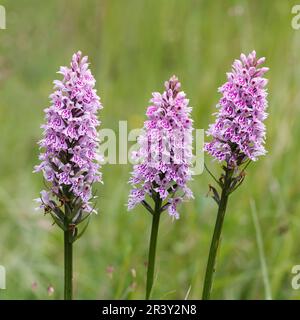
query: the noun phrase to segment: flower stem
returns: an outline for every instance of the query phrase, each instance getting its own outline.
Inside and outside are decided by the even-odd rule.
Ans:
[[[210,248],[208,261],[207,264],[205,277],[203,291],[202,300],[209,300],[211,292],[216,262],[216,258],[220,242],[222,228],[226,211],[227,204],[229,195],[229,190],[231,182],[231,179],[233,172],[232,170],[226,169],[225,179],[224,184],[222,189],[221,198],[219,204],[216,222]]]
[[[72,286],[73,274],[73,250],[72,231],[69,226],[70,218],[71,214],[71,210],[69,206],[65,204],[65,218],[64,225],[65,223],[64,236],[64,299],[67,300],[72,300],[72,296],[73,290]]]
[[[151,232],[149,249],[148,262],[147,278],[146,293],[146,300],[149,300],[152,289],[153,284],[153,280],[155,265],[156,248],[159,225],[161,210],[161,204],[162,202],[158,195],[155,201],[155,208],[154,212],[152,216],[152,225]]]
[[[73,252],[72,243],[70,240],[71,236],[71,232],[71,230],[64,231],[64,299],[67,300],[72,300],[72,291],[73,265]]]

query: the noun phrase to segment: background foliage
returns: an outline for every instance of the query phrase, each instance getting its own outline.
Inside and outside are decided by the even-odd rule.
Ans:
[[[300,31],[293,30],[291,25],[293,1],[270,0],[258,1],[144,0],[56,0],[48,1],[1,1],[7,11],[7,29],[0,31],[0,262],[7,270],[7,290],[0,290],[0,299],[53,299],[62,297],[63,269],[62,231],[51,225],[51,219],[34,210],[34,201],[43,185],[41,175],[32,175],[32,167],[37,163],[38,147],[36,143],[41,137],[40,125],[43,121],[43,110],[48,104],[48,98],[59,66],[68,64],[73,52],[79,49],[90,57],[92,71],[97,79],[97,88],[104,105],[101,115],[103,128],[118,129],[118,120],[128,120],[128,129],[140,127],[144,119],[145,110],[152,91],[161,91],[165,80],[173,74],[178,75],[193,107],[193,115],[196,128],[207,128],[219,96],[216,90],[223,82],[232,62],[241,53],[256,49],[258,55],[267,57],[269,84],[268,155],[249,167],[245,183],[232,197],[226,217],[213,298],[265,299],[266,292],[256,239],[257,235],[251,213],[255,206],[262,233],[265,260],[268,270],[272,297],[276,299],[297,299],[300,293],[291,287],[291,266],[300,263],[299,233],[300,225],[299,171],[300,155],[299,125],[300,73]],[[144,297],[145,277],[150,218],[141,206],[130,214],[126,210],[130,165],[107,165],[103,168],[105,184],[98,187],[100,214],[93,217],[88,230],[82,239],[75,244],[75,297],[79,299],[128,299]],[[199,299],[201,294],[205,264],[216,214],[216,205],[206,195],[211,178],[205,173],[195,177],[192,185],[196,198],[181,208],[181,219],[174,224],[165,214],[160,229],[158,251],[158,271],[153,293],[153,298]],[[213,171],[217,172],[218,165],[205,158]],[[49,296],[47,290],[51,285],[55,292]]]

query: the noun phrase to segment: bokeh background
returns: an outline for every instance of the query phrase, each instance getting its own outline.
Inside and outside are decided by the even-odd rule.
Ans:
[[[32,199],[37,198],[43,184],[41,175],[32,174],[32,168],[37,163],[38,149],[37,142],[41,137],[44,108],[49,104],[48,96],[52,91],[52,81],[60,76],[55,73],[61,65],[68,65],[73,53],[79,49],[90,58],[91,66],[104,107],[101,112],[102,128],[111,128],[118,132],[118,120],[128,120],[128,130],[141,127],[145,118],[144,114],[152,91],[161,91],[165,80],[175,73],[179,77],[193,107],[193,116],[196,128],[207,128],[219,96],[217,89],[225,80],[225,72],[229,71],[232,61],[243,52],[247,53],[255,49],[258,55],[267,57],[269,85],[269,109],[267,145],[268,155],[250,166],[243,186],[232,196],[227,213],[212,297],[222,299],[266,299],[271,295],[273,299],[298,299],[300,292],[291,288],[292,267],[300,263],[299,231],[300,227],[299,169],[300,157],[300,108],[300,32],[291,27],[293,1],[269,0],[260,1],[142,0],[101,0],[1,1],[6,9],[7,29],[0,31],[0,262],[7,269],[7,290],[0,290],[0,299],[58,299],[62,297],[63,281],[63,239],[61,230],[52,225],[50,217],[34,210],[35,205]],[[129,189],[127,182],[132,167],[128,165],[104,165],[103,170],[105,184],[97,187],[100,198],[98,202],[99,215],[93,216],[89,227],[83,238],[75,244],[75,298],[80,299],[144,299],[147,254],[151,219],[141,206],[129,214],[125,206]],[[211,180],[207,172],[195,177],[191,185],[196,199],[181,206],[181,220],[174,222],[165,214],[162,219],[158,245],[157,272],[152,298],[163,299],[200,299],[205,266],[216,214],[216,205],[206,194]],[[218,175],[219,166],[206,156],[207,165]],[[262,239],[260,248],[257,239]]]

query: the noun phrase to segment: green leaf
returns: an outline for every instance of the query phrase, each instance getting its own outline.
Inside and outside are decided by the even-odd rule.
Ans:
[[[89,224],[90,220],[90,218],[87,220],[87,222],[79,234],[78,235],[78,231],[76,227],[76,233],[73,239],[73,243],[74,242],[82,236],[86,230]],[[90,215],[88,216],[90,217]]]
[[[212,190],[212,197],[216,202],[219,206],[220,203],[220,197],[218,192],[213,186],[209,185],[209,194]]]
[[[154,212],[154,211],[148,203],[144,200],[143,199],[142,204],[153,216]]]
[[[64,224],[64,221],[60,219],[60,218],[54,211],[50,211],[50,213],[54,221],[61,229],[65,231],[67,230]]]

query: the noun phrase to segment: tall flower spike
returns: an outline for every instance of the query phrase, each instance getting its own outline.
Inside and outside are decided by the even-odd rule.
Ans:
[[[210,126],[207,132],[208,135],[213,137],[212,141],[205,144],[205,150],[216,159],[220,161],[226,161],[230,167],[238,166],[249,159],[255,161],[260,156],[266,153],[264,146],[265,140],[265,126],[263,122],[267,116],[266,110],[267,106],[267,93],[265,87],[268,80],[262,77],[268,68],[259,68],[266,58],[257,59],[255,50],[247,56],[241,53],[241,60],[235,60],[232,67],[232,72],[227,73],[228,81],[219,88],[219,92],[223,94],[217,106],[218,110],[215,123]]]
[[[224,85],[219,88],[219,92],[223,94],[217,106],[218,110],[216,117],[215,123],[210,126],[207,134],[212,137],[212,141],[205,144],[204,149],[217,160],[226,164],[222,167],[224,171],[219,180],[216,179],[206,166],[206,168],[221,189],[220,196],[215,187],[210,186],[210,190],[213,198],[217,203],[218,207],[218,212],[210,249],[209,254],[206,271],[203,290],[203,299],[209,299],[210,297],[216,261],[216,257],[220,241],[221,234],[228,201],[230,194],[238,188],[243,182],[245,175],[244,170],[251,161],[255,161],[260,156],[266,153],[264,146],[265,140],[265,126],[263,122],[267,116],[266,110],[267,106],[267,92],[265,88],[268,80],[262,77],[269,68],[259,67],[265,60],[265,58],[257,59],[255,50],[247,56],[241,53],[240,60],[235,60],[232,67],[232,72],[227,74],[228,81]]]
[[[129,195],[128,208],[133,209],[137,204],[142,203],[152,216],[152,223],[149,250],[147,276],[146,299],[149,300],[152,291],[155,263],[156,247],[159,225],[160,216],[163,211],[168,210],[169,215],[176,219],[180,218],[176,208],[182,201],[193,197],[191,190],[187,187],[187,183],[191,178],[191,172],[190,168],[192,157],[192,121],[190,117],[191,109],[189,106],[189,101],[184,92],[180,91],[180,83],[174,75],[170,80],[165,83],[165,90],[163,94],[156,92],[152,94],[151,104],[148,108],[146,114],[148,118],[145,122],[142,134],[138,137],[139,147],[138,151],[133,154],[138,163],[134,167],[130,181],[133,187]],[[153,200],[154,206],[151,206],[146,198],[147,195]]]
[[[94,211],[91,201],[95,198],[92,193],[92,183],[102,181],[99,161],[101,157],[97,154],[98,144],[97,126],[101,124],[96,115],[102,106],[94,88],[95,80],[89,69],[86,57],[82,57],[81,51],[73,55],[70,67],[61,67],[59,73],[63,75],[63,80],[54,80],[54,93],[50,94],[51,105],[44,110],[46,123],[42,127],[44,131],[42,140],[38,143],[43,150],[39,157],[41,163],[35,167],[34,172],[42,171],[48,190],[43,190],[39,199],[40,207],[51,214],[55,222],[65,233],[65,254],[67,254],[67,260],[72,260],[72,243],[81,236],[86,227],[79,234],[77,226],[82,222]],[[70,279],[71,270],[67,271],[65,289],[65,298],[71,298]],[[66,260],[67,264],[72,262]]]
[[[163,206],[172,217],[179,218],[177,207],[182,201],[193,197],[191,190],[187,187],[187,183],[191,178],[191,172],[190,168],[192,156],[192,119],[190,118],[191,108],[184,92],[180,90],[181,85],[177,78],[173,75],[165,84],[166,90],[161,94],[155,91],[152,95],[151,104],[148,108],[146,114],[148,118],[144,123],[143,133],[138,138],[139,146],[139,150],[133,154],[134,157],[138,163],[134,167],[130,181],[133,187],[129,195],[128,208],[130,210],[140,203],[145,204],[145,198],[147,194],[152,198],[156,192],[160,199],[166,203]]]
[[[44,138],[38,143],[44,150],[40,155],[41,164],[35,167],[35,172],[42,171],[49,188],[41,192],[41,207],[47,211],[53,210],[66,203],[71,207],[76,207],[78,211],[89,213],[93,211],[91,206],[92,194],[92,184],[97,181],[101,181],[101,174],[99,171],[100,166],[98,162],[101,159],[97,153],[98,142],[97,127],[100,123],[96,115],[97,111],[102,108],[102,106],[94,88],[95,80],[88,68],[87,57],[82,58],[81,52],[77,52],[72,58],[71,67],[61,67],[59,73],[64,77],[62,81],[54,80],[54,93],[50,95],[51,106],[45,109],[45,115],[46,124],[41,126],[44,130]],[[58,204],[55,199],[59,200]]]

